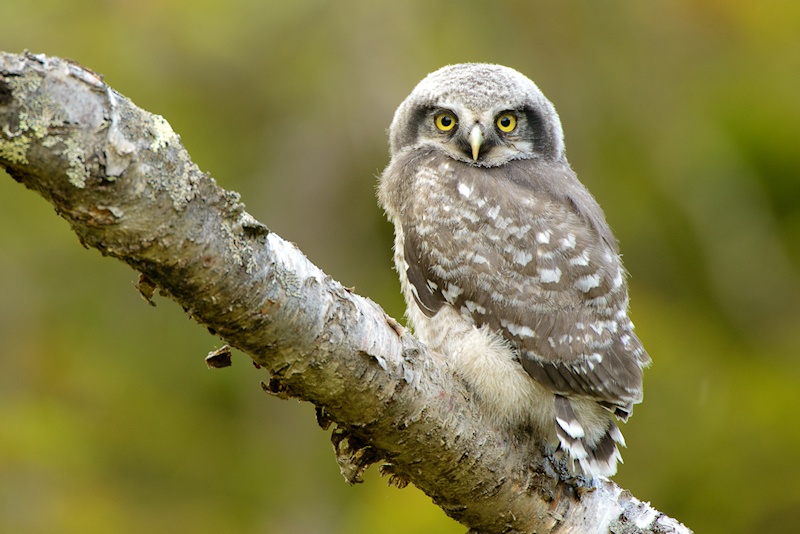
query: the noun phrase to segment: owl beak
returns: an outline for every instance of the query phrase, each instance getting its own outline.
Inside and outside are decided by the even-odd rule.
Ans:
[[[475,124],[470,132],[468,139],[472,150],[472,156],[474,161],[477,161],[479,154],[484,138],[479,124]]]

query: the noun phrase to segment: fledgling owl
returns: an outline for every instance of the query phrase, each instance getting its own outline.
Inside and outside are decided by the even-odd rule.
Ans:
[[[554,107],[531,80],[511,68],[487,64],[460,64],[442,68],[423,79],[397,109],[390,128],[391,161],[380,178],[378,197],[395,229],[395,261],[407,307],[407,318],[419,340],[451,359],[492,424],[532,429],[536,436],[560,445],[587,475],[606,477],[615,474],[624,440],[613,418],[627,421],[634,404],[642,401],[642,368],[651,363],[627,316],[628,300],[626,282],[615,239],[596,200],[577,179],[566,158],[561,125]]]

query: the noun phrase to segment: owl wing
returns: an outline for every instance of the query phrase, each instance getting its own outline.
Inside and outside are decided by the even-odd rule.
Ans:
[[[568,167],[551,169],[531,160],[517,161],[496,169],[459,166],[458,173],[448,161],[434,161],[416,172],[414,202],[408,209],[410,218],[404,229],[404,255],[416,302],[422,312],[431,317],[443,306],[452,306],[477,326],[500,332],[515,350],[524,368],[533,378],[559,395],[593,398],[625,420],[642,397],[641,368],[650,361],[627,316],[627,289],[615,242],[598,205]]]

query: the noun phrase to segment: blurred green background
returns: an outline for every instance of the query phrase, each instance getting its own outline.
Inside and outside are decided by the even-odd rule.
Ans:
[[[629,446],[616,482],[701,533],[795,532],[800,521],[800,276],[800,4],[794,0],[514,1],[237,1],[3,0],[0,4],[0,50],[31,51],[71,58],[102,74],[114,88],[169,121],[201,168],[225,187],[241,192],[250,212],[303,250],[323,270],[400,317],[404,309],[391,263],[391,229],[373,200],[376,177],[388,161],[386,133],[394,109],[424,74],[450,62],[483,61],[507,64],[530,76],[554,102],[563,120],[570,163],[600,202],[619,239],[631,278],[632,316],[655,364],[645,375],[646,398],[624,430]],[[389,489],[372,468],[365,484],[350,488],[339,475],[327,434],[316,427],[311,406],[265,396],[258,383],[267,377],[239,353],[232,368],[210,371],[202,358],[221,343],[165,299],[147,307],[133,287],[134,271],[84,248],[47,203],[0,173],[0,532],[115,533],[162,532],[331,533],[464,532],[416,489]]]

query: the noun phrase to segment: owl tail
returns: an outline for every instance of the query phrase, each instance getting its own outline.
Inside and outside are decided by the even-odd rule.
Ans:
[[[557,394],[555,398],[556,432],[562,449],[566,451],[572,461],[577,460],[584,474],[593,477],[611,477],[617,472],[617,462],[622,463],[622,458],[617,445],[625,446],[624,438],[614,421],[609,416],[607,428],[600,436],[590,440],[578,419],[569,400]]]

